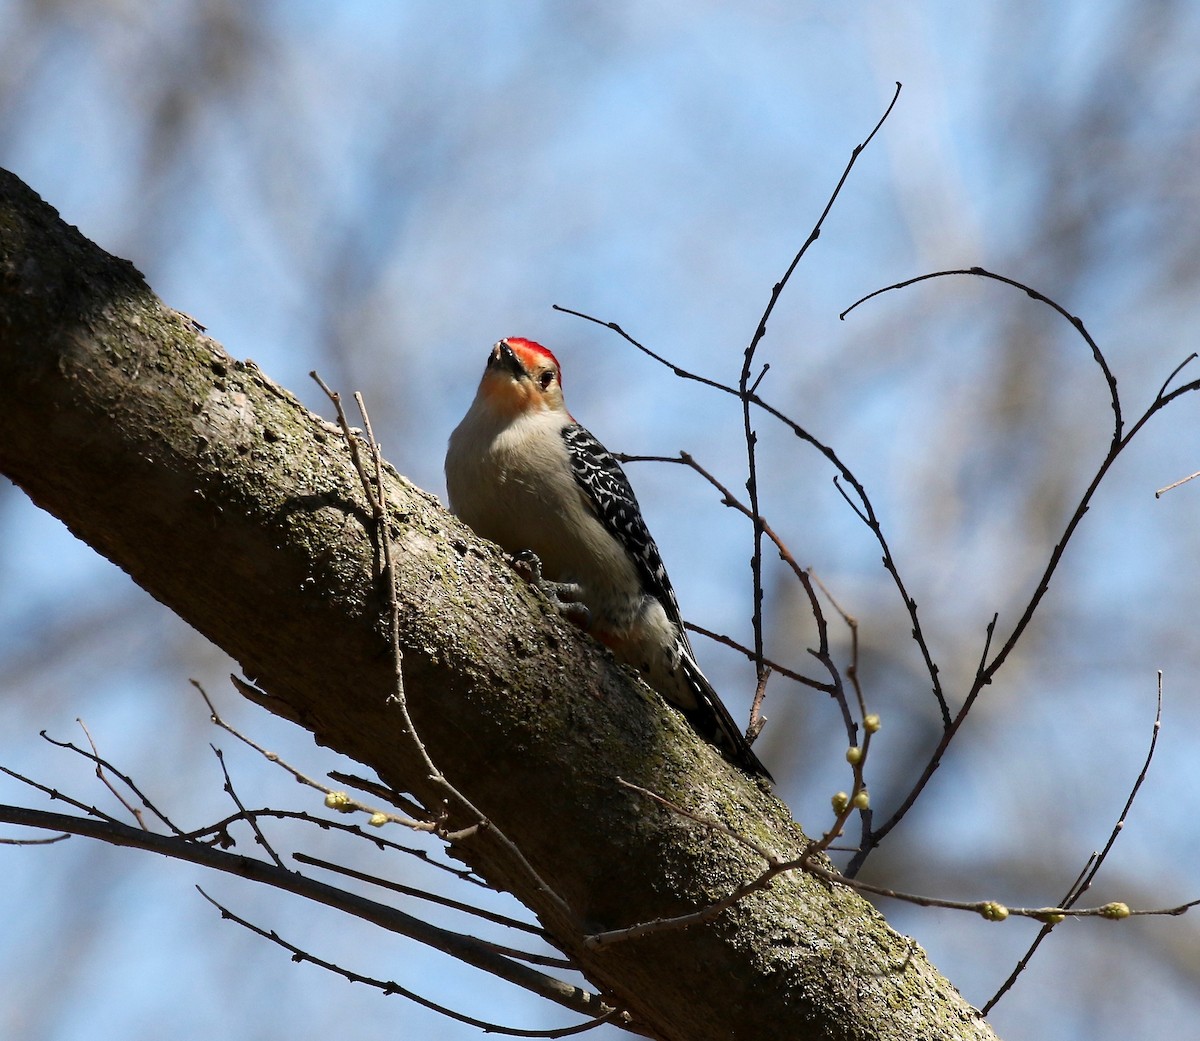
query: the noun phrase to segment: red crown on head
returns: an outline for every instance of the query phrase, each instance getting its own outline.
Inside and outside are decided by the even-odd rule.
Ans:
[[[534,341],[520,337],[506,337],[505,342],[516,352],[534,355],[549,361],[561,372],[561,368],[555,356],[549,349]]]

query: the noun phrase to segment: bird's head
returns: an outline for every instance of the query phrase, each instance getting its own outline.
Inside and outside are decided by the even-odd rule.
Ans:
[[[509,337],[499,341],[492,348],[480,386],[480,395],[496,412],[509,415],[538,411],[565,411],[559,363],[551,351],[534,341],[517,337]]]

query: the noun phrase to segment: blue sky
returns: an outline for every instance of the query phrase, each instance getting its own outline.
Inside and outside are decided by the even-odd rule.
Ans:
[[[612,320],[682,366],[730,380],[770,292],[900,79],[905,89],[777,309],[760,357],[772,365],[763,392],[836,448],[868,485],[922,610],[953,697],[976,660],[991,612],[1010,625],[1106,445],[1107,391],[1084,345],[1061,319],[1013,290],[961,279],[925,284],[837,315],[863,293],[928,270],[978,263],[1031,282],[1083,317],[1116,371],[1132,417],[1189,350],[1197,263],[1197,15],[1184,4],[807,4],[517,3],[466,12],[413,3],[263,3],[250,10],[193,0],[179,5],[0,5],[0,159],[106,250],[133,259],[162,298],[322,412],[310,368],[344,390],[364,389],[389,459],[420,485],[441,495],[444,440],[469,402],[489,344],[504,334],[539,338],[561,357],[571,410],[615,450],[659,454],[687,448],[735,488],[744,480],[739,411],[730,401],[682,382],[604,330],[550,310],[557,303]],[[981,706],[921,808],[879,855],[876,880],[956,896],[1047,904],[1105,837],[1146,751],[1157,668],[1167,672],[1167,708],[1158,759],[1097,897],[1166,904],[1198,896],[1191,733],[1197,684],[1195,487],[1154,500],[1153,490],[1199,467],[1194,403],[1157,418],[1102,490],[1028,640]],[[165,1014],[175,1035],[322,1036],[352,1015],[364,1036],[397,1029],[450,1040],[478,1033],[324,975],[222,922],[191,888],[195,881],[319,952],[507,1024],[562,1025],[569,1017],[410,946],[226,880],[76,840],[64,847],[0,852],[9,882],[0,905],[0,1034],[35,1039],[159,1035]],[[80,715],[107,753],[194,824],[226,812],[205,720],[186,679],[201,678],[242,726],[316,773],[332,764],[305,736],[238,703],[224,679],[230,664],[12,489],[0,497],[0,762],[101,800],[93,778],[35,735],[73,736]],[[895,804],[932,740],[932,700],[874,543],[835,493],[827,463],[765,420],[760,425],[766,513],[863,623],[867,691],[886,722],[873,767],[875,804]],[[1187,919],[1066,927],[992,1018],[1002,1037],[1115,1038],[1196,1019],[1196,977],[1171,948],[1196,943]],[[630,471],[690,619],[747,638],[749,608],[747,528],[686,472],[640,465]],[[830,794],[848,782],[832,708],[777,683],[761,749],[799,821],[819,829]],[[987,999],[1027,940],[1028,929],[885,905],[973,1002]],[[780,656],[801,664],[811,629],[783,572],[768,570],[769,643]],[[704,667],[740,714],[753,682],[744,661],[703,644]],[[245,791],[295,806],[296,788],[247,756],[236,767]],[[414,862],[383,868],[426,881]],[[3,780],[0,799],[30,798]]]

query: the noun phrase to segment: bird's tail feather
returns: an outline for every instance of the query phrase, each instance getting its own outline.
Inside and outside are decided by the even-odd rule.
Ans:
[[[718,696],[715,690],[690,655],[684,653],[680,665],[695,696],[696,708],[682,709],[691,724],[701,735],[722,750],[731,760],[751,774],[761,776],[773,784],[774,778],[754,753],[749,743]]]

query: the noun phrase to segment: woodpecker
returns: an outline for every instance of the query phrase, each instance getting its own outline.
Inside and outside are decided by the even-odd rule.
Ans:
[[[450,436],[445,471],[451,509],[478,534],[530,563],[525,569],[565,613],[612,650],[617,659],[634,667],[653,689],[681,710],[696,730],[745,771],[773,781],[699,667],[687,637],[673,588],[625,473],[611,453],[566,410],[559,363],[551,351],[528,339],[511,337],[494,344],[471,408]]]

